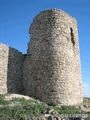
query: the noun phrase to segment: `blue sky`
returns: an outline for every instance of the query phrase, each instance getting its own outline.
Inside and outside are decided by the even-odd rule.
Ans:
[[[81,64],[82,73],[83,87],[83,96],[88,97],[90,97],[90,0],[0,0],[0,42],[8,45],[19,50],[20,51],[24,53],[26,53],[27,49],[27,43],[29,42],[30,38],[28,32],[29,27],[33,19],[40,11],[51,8],[56,8],[61,9],[69,14],[74,17],[75,17],[78,23],[78,27],[79,41],[80,46]]]

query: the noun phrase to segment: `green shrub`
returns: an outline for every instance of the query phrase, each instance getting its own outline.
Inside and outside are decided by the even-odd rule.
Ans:
[[[4,100],[4,96],[0,95],[0,104],[4,105],[2,106],[0,106],[0,120],[29,120],[27,119],[35,116],[40,116],[44,113],[50,110],[50,109],[54,109],[56,111],[60,114],[74,114],[72,113],[76,114],[75,113],[79,114],[83,113],[81,114],[86,114],[84,113],[86,112],[82,111],[81,110],[71,106],[62,106],[59,108],[60,107],[56,107],[56,103],[52,101],[53,102],[51,102],[47,105],[43,103],[39,103],[35,101],[31,100],[27,100],[23,98],[14,98],[11,100],[10,101]],[[18,104],[14,104],[14,105],[13,107],[11,103],[20,103]],[[11,105],[8,105],[9,104]]]
[[[12,98],[14,99],[10,100],[10,103],[14,103],[19,102],[20,104],[13,106],[6,106],[0,107],[0,120],[2,118],[8,120],[9,118],[13,120],[15,120],[16,118],[16,120],[21,118],[23,120],[25,116],[26,117],[29,117],[40,116],[46,111],[49,109],[50,109],[50,107],[44,104],[42,104],[35,102],[31,100],[26,100],[23,98],[19,99],[21,98]]]
[[[57,105],[54,101],[50,101],[52,102],[48,103],[49,106],[57,106]]]
[[[0,95],[0,105],[8,105],[10,102],[6,100],[5,100],[3,95]]]
[[[74,113],[78,114],[82,114],[80,113],[84,114],[85,112],[84,111],[79,109],[80,108],[76,108],[71,106],[61,106],[59,113],[60,114],[74,114],[72,113],[76,114]]]

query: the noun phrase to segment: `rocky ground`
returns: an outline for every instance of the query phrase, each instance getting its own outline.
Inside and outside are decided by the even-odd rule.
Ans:
[[[42,116],[38,117],[34,117],[33,119],[29,116],[26,117],[28,118],[24,120],[90,120],[90,115],[89,117],[88,113],[90,113],[90,98],[84,98],[83,103],[84,104],[74,106],[75,108],[79,108],[87,113],[88,114],[81,115],[79,114],[80,115],[71,114],[73,115],[69,114],[67,115],[63,114],[61,115],[59,114],[53,109],[50,110],[45,112]],[[28,96],[21,95],[17,94],[8,94],[6,95],[5,96],[6,101],[7,100],[11,100],[13,98],[25,98],[27,100],[32,100],[36,101],[40,103],[43,103],[38,100],[36,100]]]

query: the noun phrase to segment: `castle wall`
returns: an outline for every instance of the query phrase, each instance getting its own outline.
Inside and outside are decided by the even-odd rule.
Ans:
[[[32,96],[38,98],[42,101],[48,103],[52,102],[53,101],[58,104],[66,104],[71,105],[75,104],[82,103],[82,80],[81,76],[80,57],[78,40],[78,36],[77,23],[75,19],[64,12],[60,10],[54,9],[49,10],[43,11],[34,18],[33,22],[30,27],[30,32],[31,38],[29,43],[28,44],[28,53],[25,61],[24,62],[24,72],[23,70],[24,77],[24,81],[23,81],[25,89],[27,95]]]
[[[5,45],[1,43],[0,44],[0,94],[11,93],[18,93],[18,94],[23,92],[23,88],[22,81],[23,77],[21,76],[23,76],[22,73],[23,63],[24,57],[21,52],[17,51],[17,50]]]
[[[7,76],[8,62],[8,55],[9,47],[0,43],[0,94],[7,93]]]
[[[75,19],[66,13],[60,10],[55,9],[51,9],[49,10],[43,11],[35,17],[32,24],[31,24],[29,32],[31,36],[30,38],[30,42],[28,44],[28,50],[26,55],[24,55],[20,52],[17,50],[5,45],[1,43],[0,44],[0,94],[9,93],[25,94],[33,97],[37,98],[46,103],[54,102],[58,104],[71,105],[78,104],[83,102],[82,95],[82,79],[81,74],[80,57],[79,48],[77,23]]]

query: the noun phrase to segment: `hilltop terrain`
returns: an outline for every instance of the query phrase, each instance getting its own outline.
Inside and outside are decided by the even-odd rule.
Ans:
[[[30,119],[35,120],[58,120],[65,119],[65,120],[69,117],[70,120],[73,119],[69,115],[73,114],[72,115],[78,114],[79,115],[83,114],[84,116],[73,117],[73,118],[74,119],[78,118],[78,120],[82,118],[86,120],[89,120],[90,110],[90,98],[84,98],[83,103],[82,105],[70,106],[66,106],[62,105],[58,107],[56,105],[54,102],[52,102],[48,105],[38,100],[35,100],[35,99],[28,96],[21,95],[17,94],[8,94],[4,95],[0,95],[0,120],[32,120]],[[68,115],[68,116],[66,116],[65,118],[65,115]]]

